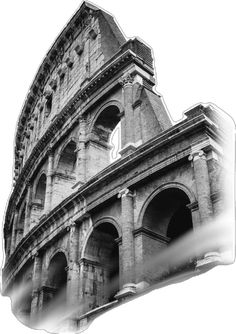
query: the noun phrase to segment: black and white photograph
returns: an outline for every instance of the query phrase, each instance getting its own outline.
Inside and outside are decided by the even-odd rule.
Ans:
[[[0,302],[2,318],[0,328],[3,333],[98,333],[119,333],[132,331],[138,333],[234,333],[234,314],[232,302],[235,291],[235,118],[236,102],[235,95],[236,59],[234,1],[197,1],[149,0],[145,2],[97,0],[93,1],[37,1],[21,0],[1,4],[2,63],[1,90],[2,94],[1,151],[1,257],[1,291]]]

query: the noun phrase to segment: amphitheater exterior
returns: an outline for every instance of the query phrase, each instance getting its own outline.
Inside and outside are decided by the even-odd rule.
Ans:
[[[149,287],[172,275],[171,271],[195,271],[204,258],[192,255],[179,267],[155,263],[155,259],[175,240],[205,224],[222,211],[224,198],[222,191],[222,147],[224,140],[224,130],[220,128],[220,114],[210,105],[199,104],[186,111],[183,120],[174,125],[167,111],[161,95],[154,90],[155,81],[152,51],[144,42],[137,38],[127,40],[111,15],[85,1],[58,37],[45,57],[29,91],[18,123],[15,142],[15,154],[14,185],[6,212],[4,231],[6,260],[3,272],[3,293],[12,297],[13,312],[25,323],[33,326],[44,319],[52,308],[62,315],[61,322],[69,324],[75,329],[81,328],[99,313],[139,293],[143,287]],[[23,290],[21,298],[15,296],[19,290]]]

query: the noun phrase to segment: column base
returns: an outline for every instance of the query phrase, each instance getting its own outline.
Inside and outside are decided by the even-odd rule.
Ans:
[[[149,288],[150,286],[150,284],[149,283],[145,281],[142,281],[136,284],[136,291],[137,293],[142,292]]]
[[[203,259],[198,260],[197,262],[196,269],[202,271],[206,271],[222,263],[222,260],[220,254],[217,252],[210,252],[206,254],[205,254]]]
[[[122,300],[132,296],[136,294],[136,284],[132,283],[127,283],[129,284],[125,284],[119,292],[115,295],[115,299],[120,300]]]

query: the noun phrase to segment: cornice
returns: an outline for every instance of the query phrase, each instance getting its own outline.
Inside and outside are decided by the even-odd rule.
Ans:
[[[149,228],[143,227],[141,227],[133,231],[133,234],[135,237],[141,235],[145,235],[159,241],[164,243],[166,244],[170,242],[170,238],[167,237],[163,235],[148,229]]]

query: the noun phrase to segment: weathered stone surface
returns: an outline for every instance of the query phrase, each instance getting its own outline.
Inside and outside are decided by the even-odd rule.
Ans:
[[[28,286],[21,302],[16,302],[13,308],[15,313],[28,324],[34,325],[59,305],[58,318],[66,316],[69,326],[75,329],[84,326],[99,313],[140,292],[144,288],[160,281],[181,269],[194,271],[195,259],[188,258],[181,268],[170,267],[162,263],[156,264],[156,259],[168,248],[170,243],[190,230],[194,231],[222,212],[222,136],[218,117],[214,115],[214,110],[198,106],[187,112],[184,120],[173,126],[161,98],[153,89],[155,82],[151,52],[150,48],[136,38],[127,41],[111,16],[90,4],[84,3],[56,41],[41,66],[33,84],[33,95],[28,97],[20,117],[16,138],[16,183],[8,205],[4,230],[5,234],[7,259],[4,270],[3,290],[5,294],[12,295],[13,289],[25,284]],[[112,136],[119,127],[120,154],[114,162],[111,158]]]

